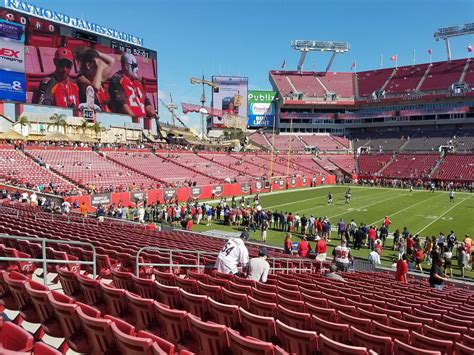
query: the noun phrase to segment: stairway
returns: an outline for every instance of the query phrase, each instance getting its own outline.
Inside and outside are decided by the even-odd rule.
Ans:
[[[380,91],[386,90],[385,89],[388,85],[390,81],[395,75],[397,71],[397,68],[394,68],[391,74],[387,80],[385,82],[380,89]]]
[[[415,89],[416,92],[418,92],[426,79],[429,74],[429,73],[431,69],[432,65],[429,65],[426,70],[420,81]]]
[[[397,156],[396,154],[393,154],[392,159],[380,169],[376,172],[376,175],[378,175],[382,172],[390,165],[396,160]]]
[[[459,80],[459,83],[463,83],[468,70],[469,69],[470,59],[467,59],[463,71]]]
[[[258,176],[248,173],[248,172],[236,169],[234,166],[227,166],[221,162],[215,161],[207,157],[205,153],[201,155],[197,153],[194,153],[197,155],[202,158],[207,160],[208,161],[223,167],[234,171],[240,174],[240,173],[244,173],[251,176],[256,177]]]
[[[357,98],[359,97],[358,82],[358,78],[357,74],[354,74],[353,77],[353,83],[354,93],[354,97]]]
[[[443,161],[444,159],[444,155],[443,157],[441,153],[440,158],[441,159],[438,159],[435,165],[428,174],[428,177],[431,178],[436,172]]]
[[[297,92],[297,90],[291,81],[288,76],[285,76],[285,78],[288,82],[292,88],[293,93]]]

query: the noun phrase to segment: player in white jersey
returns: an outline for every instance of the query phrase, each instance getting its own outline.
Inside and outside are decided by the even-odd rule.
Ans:
[[[353,259],[351,252],[351,248],[347,247],[347,243],[344,241],[342,241],[341,245],[340,245],[333,249],[333,254],[334,260],[336,264],[337,270],[347,272],[349,268],[350,263],[351,261],[352,263]]]
[[[219,253],[216,261],[215,268],[220,272],[228,274],[238,274],[238,264],[245,268],[249,262],[249,254],[246,246],[245,245],[245,241],[249,239],[249,235],[248,231],[244,231],[239,238],[229,238],[225,245]]]

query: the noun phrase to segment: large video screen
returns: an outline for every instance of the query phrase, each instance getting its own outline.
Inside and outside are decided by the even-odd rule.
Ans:
[[[0,69],[1,73],[0,86],[0,101],[13,101],[83,110],[88,109],[97,112],[109,112],[129,115],[135,117],[152,117],[156,114],[158,93],[157,82],[157,55],[155,51],[100,35],[4,8],[0,8]],[[23,32],[21,37],[15,38],[15,32]]]
[[[247,117],[248,107],[247,109],[248,81],[248,77],[219,76],[212,76],[212,82],[218,85],[213,89],[212,102],[212,107],[221,110],[230,115],[236,115],[244,117]],[[213,126],[220,126],[223,122],[219,122],[220,118],[216,117],[213,121]]]

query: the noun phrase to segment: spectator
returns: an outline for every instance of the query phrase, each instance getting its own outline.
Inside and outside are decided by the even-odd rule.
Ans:
[[[284,253],[287,254],[291,255],[292,253],[292,240],[291,242],[292,237],[291,233],[287,233],[286,238],[285,236],[284,247]]]
[[[368,259],[369,263],[375,265],[379,265],[381,264],[380,257],[379,253],[376,250],[375,252],[375,248],[372,248],[372,250],[369,254]]]
[[[342,241],[340,245],[333,249],[333,257],[336,264],[337,269],[340,271],[344,271],[344,272],[348,271],[350,263],[354,260],[353,259],[350,248],[346,246],[348,242]]]
[[[268,226],[268,221],[265,219],[264,218],[261,224],[262,241],[265,243],[266,243],[267,234]]]
[[[400,232],[398,228],[397,228],[393,234],[393,246],[392,250],[395,251],[395,247],[396,247],[400,239]]]
[[[396,267],[395,280],[398,281],[405,283],[409,283],[406,281],[408,280],[407,276],[408,270],[407,255],[404,253],[398,261],[397,260]]]
[[[88,213],[89,211],[85,201],[84,201],[80,207],[80,211],[81,215],[85,218],[87,218]]]
[[[311,250],[310,244],[308,242],[306,236],[303,236],[302,240],[298,243],[298,246],[297,251],[299,256],[301,257],[308,258]]]
[[[444,272],[443,263],[444,265],[444,259],[440,257],[433,263],[433,264],[430,271],[430,275],[429,282],[431,286],[432,287],[438,290],[442,290],[444,281],[447,281],[447,278]]]
[[[465,274],[464,269],[467,267],[468,263],[468,254],[466,253],[466,249],[464,243],[461,243],[458,248],[457,250],[457,254],[458,264],[461,274],[461,277],[464,278]]]
[[[329,272],[324,273],[324,277],[331,279],[340,281],[344,282],[346,281],[341,275],[337,274],[337,272],[338,268],[334,265],[330,265],[329,268]]]
[[[419,269],[423,275],[422,261],[423,263],[424,258],[424,254],[423,249],[421,245],[419,240],[418,239],[414,248],[414,253],[415,269]]]
[[[259,282],[266,283],[270,267],[269,263],[267,261],[268,253],[268,249],[265,247],[261,247],[257,258],[252,258],[249,263],[248,272],[248,278]]]
[[[240,238],[230,238],[219,253],[216,261],[215,268],[220,272],[228,274],[234,274],[234,275],[239,273],[238,268],[239,263],[245,270],[249,261],[249,256],[247,248],[245,245],[245,241],[249,240],[249,234],[247,230],[245,230],[241,233]]]
[[[449,268],[451,278],[453,277],[452,268],[452,252],[449,247],[445,246],[443,252],[441,256],[445,261],[445,273],[447,274]]]
[[[316,239],[316,260],[320,261],[321,262],[325,261],[327,256],[327,245],[325,239],[320,237],[321,236],[316,236],[315,241]]]

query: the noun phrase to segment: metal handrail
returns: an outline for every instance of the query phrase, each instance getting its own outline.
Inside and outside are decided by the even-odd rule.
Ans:
[[[96,268],[96,250],[93,244],[87,242],[83,242],[67,240],[56,240],[44,238],[28,237],[13,236],[4,234],[0,234],[0,239],[19,240],[25,240],[37,242],[41,242],[42,250],[42,259],[30,258],[22,258],[4,257],[0,257],[0,261],[18,261],[35,262],[33,263],[42,262],[43,264],[43,280],[45,287],[47,284],[47,263],[62,264],[71,264],[88,265],[92,265],[93,271],[93,278],[95,279],[97,275]],[[67,244],[78,245],[82,245],[91,247],[92,251],[92,261],[66,260],[47,259],[46,254],[46,243]]]
[[[200,259],[202,255],[211,255],[216,256],[220,253],[216,252],[212,252],[189,250],[184,250],[180,249],[176,250],[157,247],[141,247],[137,252],[135,262],[136,268],[135,272],[137,277],[139,277],[139,272],[140,266],[165,267],[169,267],[169,271],[172,272],[174,266],[185,268],[196,268],[199,270],[205,266],[200,264]],[[311,261],[307,259],[279,258],[268,258],[267,260],[272,262],[272,267],[270,267],[270,271],[287,271],[291,270],[296,271],[306,271],[311,270],[306,267],[302,267],[302,263],[305,262]],[[157,263],[147,263],[139,261],[140,255],[144,251],[160,251],[169,253],[169,264]],[[182,253],[197,254],[197,264],[173,264],[173,252],[178,253]],[[287,268],[275,268],[275,262],[280,260],[287,262]],[[289,267],[289,262],[296,262],[297,260],[299,263],[299,267]]]

